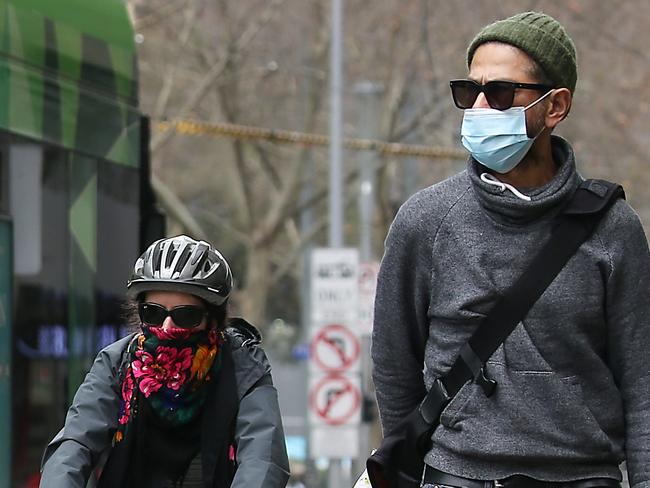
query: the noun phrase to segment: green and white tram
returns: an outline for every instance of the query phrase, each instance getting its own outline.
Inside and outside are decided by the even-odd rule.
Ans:
[[[37,486],[40,457],[45,444],[61,426],[67,406],[99,348],[120,336],[123,332],[119,308],[130,266],[142,248],[162,233],[162,220],[155,210],[149,181],[148,152],[149,130],[147,119],[138,111],[138,89],[134,35],[123,0],[0,0],[0,488]]]

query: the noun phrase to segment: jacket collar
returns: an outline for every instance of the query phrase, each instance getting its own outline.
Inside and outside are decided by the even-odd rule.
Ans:
[[[569,143],[559,136],[552,136],[552,147],[554,160],[558,165],[558,170],[552,180],[542,186],[523,192],[531,197],[531,201],[524,201],[507,190],[502,190],[481,180],[480,175],[485,172],[485,167],[471,157],[468,159],[467,172],[469,176],[472,188],[480,205],[487,215],[497,222],[503,224],[513,226],[528,224],[540,219],[545,220],[556,215],[571,197],[582,180],[576,169],[574,153]]]

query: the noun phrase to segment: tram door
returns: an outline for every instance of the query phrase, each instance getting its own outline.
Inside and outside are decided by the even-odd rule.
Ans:
[[[9,217],[1,237],[7,252],[2,255],[2,278],[7,290],[6,310],[11,311],[9,325],[0,332],[9,340],[0,340],[2,346],[11,369],[11,380],[1,396],[3,419],[10,419],[10,428],[2,429],[3,436],[0,445],[9,452],[0,458],[10,466],[0,468],[0,476],[11,476],[12,480],[1,485],[18,487],[31,486],[37,481],[39,460],[48,435],[62,423],[66,401],[66,352],[67,304],[69,275],[68,244],[69,185],[65,151],[20,138],[6,136],[2,141],[5,213]]]
[[[6,134],[0,134],[0,293],[0,488],[10,487],[23,488],[38,486],[39,466],[44,447],[61,427],[73,395],[100,349],[128,332],[123,322],[121,305],[132,264],[139,253],[139,180],[138,169],[80,155],[68,150]]]

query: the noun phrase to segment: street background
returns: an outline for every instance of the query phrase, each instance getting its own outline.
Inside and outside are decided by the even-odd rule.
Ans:
[[[207,1],[133,0],[129,1],[139,47],[141,106],[152,118],[152,167],[157,195],[168,216],[168,233],[191,232],[215,242],[232,261],[237,282],[233,308],[262,328],[279,390],[294,473],[309,487],[333,485],[330,458],[313,454],[345,448],[343,437],[331,448],[309,445],[310,432],[318,427],[308,400],[314,377],[313,338],[326,323],[313,315],[312,249],[332,244],[332,208],[328,198],[341,198],[343,219],[335,247],[357,247],[359,263],[374,263],[381,257],[383,238],[400,204],[413,193],[464,168],[464,156],[459,144],[460,111],[453,107],[447,80],[466,76],[465,49],[472,36],[486,23],[529,9],[546,11],[563,23],[577,45],[579,74],[572,112],[557,132],[574,144],[582,174],[610,179],[624,184],[629,202],[637,209],[646,228],[650,225],[649,173],[650,59],[647,49],[650,3],[639,1],[515,1],[345,0],[336,34],[331,2],[313,0]],[[380,440],[369,375],[367,332],[352,319],[346,322],[355,334],[360,356],[347,371],[362,391],[353,425],[361,437],[354,456],[344,455],[332,466],[350,478],[359,472],[367,451]],[[402,149],[368,151],[343,143],[341,189],[332,194],[332,142],[314,136],[336,136],[337,129],[343,138],[402,143]],[[341,43],[340,114],[333,113],[332,80],[333,34],[341,36]],[[337,116],[340,127],[331,128],[332,117]],[[333,391],[348,391],[339,384]]]
[[[204,235],[224,249],[235,268],[237,309],[264,329],[278,317],[294,327],[301,327],[300,290],[304,281],[302,261],[307,247],[327,244],[329,147],[307,139],[294,144],[289,136],[279,142],[267,133],[220,126],[225,123],[277,131],[329,135],[331,10],[329,1],[301,0],[249,0],[234,2],[211,0],[130,0],[139,53],[141,109],[152,117],[152,170],[159,200],[168,214],[169,232],[186,231]],[[355,247],[360,243],[358,195],[369,188],[360,188],[360,165],[369,155],[376,165],[371,253],[380,258],[386,230],[400,204],[412,193],[464,168],[464,155],[458,138],[462,112],[453,106],[447,81],[466,75],[465,49],[475,32],[486,23],[526,9],[541,9],[562,21],[577,45],[579,72],[572,112],[556,131],[574,144],[580,170],[587,176],[608,178],[624,185],[629,202],[637,209],[647,229],[650,224],[650,174],[647,169],[650,140],[646,135],[650,120],[650,61],[646,20],[650,18],[650,4],[641,0],[613,1],[500,1],[346,0],[343,4],[342,134],[347,138],[363,138],[440,148],[441,157],[419,157],[397,151],[386,153],[344,148],[344,244]],[[180,120],[201,121],[208,125],[183,126],[178,131],[166,123]],[[453,150],[451,158],[444,156],[443,148]]]
[[[97,21],[101,0],[69,13],[44,0],[0,0],[5,28],[2,89],[8,115],[0,118],[0,334],[0,409],[5,417],[0,439],[8,439],[0,456],[0,487],[9,486],[9,464],[17,488],[37,486],[41,449],[61,425],[66,406],[95,354],[95,345],[109,343],[127,332],[116,313],[133,255],[148,235],[184,233],[213,242],[230,261],[236,281],[231,312],[245,317],[261,330],[278,389],[292,471],[291,488],[350,488],[370,451],[380,440],[369,356],[374,284],[387,230],[401,204],[413,193],[464,169],[466,154],[459,143],[462,112],[453,106],[447,81],[466,76],[465,48],[474,35],[486,23],[526,10],[541,10],[559,19],[574,40],[578,51],[578,82],[571,113],[556,132],[574,145],[582,175],[620,182],[647,230],[650,225],[650,174],[648,170],[650,107],[649,1],[637,0],[125,0],[137,48],[137,63],[132,63],[132,35],[125,14],[122,29]],[[90,30],[85,14],[102,41],[96,45],[65,22],[78,22]],[[151,154],[151,189],[138,179],[148,177],[148,146]],[[148,133],[151,126],[150,145],[129,154]],[[129,50],[114,41],[126,32]],[[167,220],[158,219],[151,192]],[[106,51],[82,50],[90,42]],[[139,83],[129,78],[135,64]]]

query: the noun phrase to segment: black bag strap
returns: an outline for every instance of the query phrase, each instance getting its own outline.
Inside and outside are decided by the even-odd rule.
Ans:
[[[448,373],[434,384],[420,406],[420,413],[425,421],[437,421],[442,406],[457,393],[468,380],[474,379],[481,385],[488,396],[494,391],[496,383],[484,375],[484,365],[520,322],[584,241],[589,237],[608,208],[619,198],[626,198],[623,189],[620,185],[603,180],[586,180],[580,185],[569,203],[558,216],[548,242],[535,257],[527,269],[498,301],[461,350],[459,355]]]

